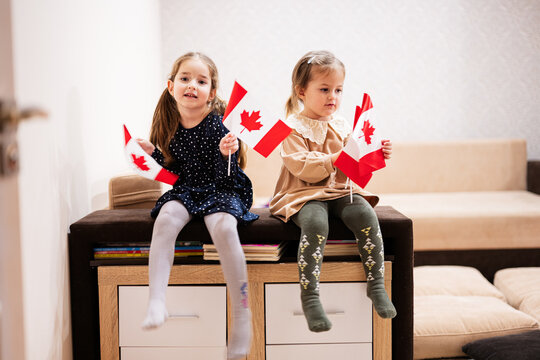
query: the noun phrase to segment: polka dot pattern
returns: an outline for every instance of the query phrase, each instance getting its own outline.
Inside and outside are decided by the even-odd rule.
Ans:
[[[202,122],[193,128],[187,129],[180,125],[169,146],[169,150],[175,161],[172,165],[166,168],[180,177],[172,188],[160,197],[151,212],[151,216],[156,218],[163,204],[172,200],[180,200],[192,215],[201,217],[218,212],[225,212],[231,214],[241,223],[249,222],[258,219],[257,215],[249,212],[253,198],[252,184],[247,176],[238,165],[237,158],[237,153],[231,155],[231,172],[229,177],[227,174],[228,160],[223,157],[219,149],[219,141],[229,132],[222,123],[222,115],[209,114]],[[151,156],[164,167],[164,156],[157,148]]]

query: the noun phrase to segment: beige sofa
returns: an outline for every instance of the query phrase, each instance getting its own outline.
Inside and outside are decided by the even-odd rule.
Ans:
[[[389,204],[413,219],[414,250],[533,248],[540,248],[540,195],[527,191],[527,163],[526,144],[524,140],[474,140],[474,141],[396,144],[395,155],[387,168],[381,170],[366,189],[381,194],[381,204]]]
[[[516,139],[450,141],[403,143],[395,142],[392,159],[387,162],[387,167],[376,172],[366,189],[380,195],[380,205],[390,205],[413,220],[415,251],[526,248],[540,248],[540,195],[527,190],[527,157],[525,140]],[[277,150],[267,160],[255,153],[249,153],[246,171],[253,181],[256,203],[264,203],[271,195],[282,163]]]
[[[483,340],[494,346],[499,338],[514,339],[517,334],[528,334],[531,330],[539,334],[540,306],[540,286],[538,279],[540,268],[515,268],[499,270],[496,274],[494,285],[487,281],[476,268],[463,266],[420,266],[414,268],[414,359],[435,359],[468,355],[473,358],[476,341]],[[496,349],[490,350],[490,357],[486,354],[478,359],[529,359],[523,356],[523,345],[517,344],[504,350],[511,356],[503,357]],[[533,345],[526,342],[525,347]]]

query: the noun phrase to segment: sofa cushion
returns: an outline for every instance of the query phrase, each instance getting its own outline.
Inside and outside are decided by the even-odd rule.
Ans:
[[[540,356],[540,330],[535,330],[519,334],[487,338],[469,343],[463,346],[463,352],[477,360],[538,360]]]
[[[491,296],[505,301],[504,295],[492,284],[475,268],[462,266],[420,266],[414,268],[414,296],[437,295],[476,296]]]
[[[157,200],[161,195],[162,191],[161,183],[156,181],[150,180],[138,175],[127,175],[123,176],[117,176],[110,179],[109,184],[109,209],[150,209],[154,207]]]
[[[410,142],[395,142],[393,148],[392,159],[388,161],[386,167],[376,172],[365,190],[379,194],[388,193],[458,192],[491,191],[526,190],[527,153],[525,139],[473,139],[460,141]]]
[[[508,303],[518,309],[531,315],[540,321],[540,267],[524,267],[520,268],[512,268],[500,270],[495,274],[494,281],[495,286],[507,297]]]
[[[540,229],[540,195],[525,191],[487,191],[483,192],[386,194],[380,195],[380,205],[390,205],[413,220],[414,242],[414,250],[473,249],[530,248],[538,248]]]
[[[414,314],[414,359],[420,359],[459,356],[463,356],[462,346],[473,341],[490,337],[514,334],[537,329],[539,326],[537,321],[528,315],[519,311],[497,298],[482,296],[465,296],[432,295],[415,297]]]
[[[540,322],[540,294],[534,294],[527,296],[522,302],[519,308],[519,310],[524,312],[530,315],[536,319]]]

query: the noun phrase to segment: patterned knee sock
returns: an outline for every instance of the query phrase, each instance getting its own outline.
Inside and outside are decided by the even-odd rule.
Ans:
[[[302,234],[298,252],[298,262],[301,291],[301,295],[302,307],[310,330],[314,332],[319,332],[331,330],[332,324],[327,317],[320,301],[319,292],[319,279],[322,266],[323,254],[326,241],[326,237],[321,235],[314,234],[310,236]]]
[[[376,311],[382,318],[392,318],[396,316],[396,311],[386,292],[384,285],[384,253],[382,237],[379,227],[369,226],[361,229],[361,237],[356,239],[366,275],[367,279],[367,295],[372,301]]]

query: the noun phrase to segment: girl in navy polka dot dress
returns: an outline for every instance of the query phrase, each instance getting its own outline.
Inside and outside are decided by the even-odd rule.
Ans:
[[[142,325],[146,329],[156,328],[165,322],[168,316],[165,304],[165,294],[174,257],[174,244],[181,229],[194,217],[203,218],[218,252],[233,307],[233,328],[228,340],[227,359],[237,359],[245,357],[249,350],[251,338],[251,313],[248,306],[246,262],[237,231],[237,224],[256,220],[258,216],[248,211],[252,204],[252,184],[238,164],[239,143],[236,137],[225,128],[222,122],[225,104],[216,94],[218,83],[218,73],[214,62],[202,53],[188,53],[176,60],[164,91],[155,110],[149,141],[137,138],[138,143],[163,166],[180,177],[172,189],[159,198],[151,214],[155,219],[149,258],[149,279],[150,291],[147,315]],[[228,160],[231,153],[230,176],[228,172]]]

